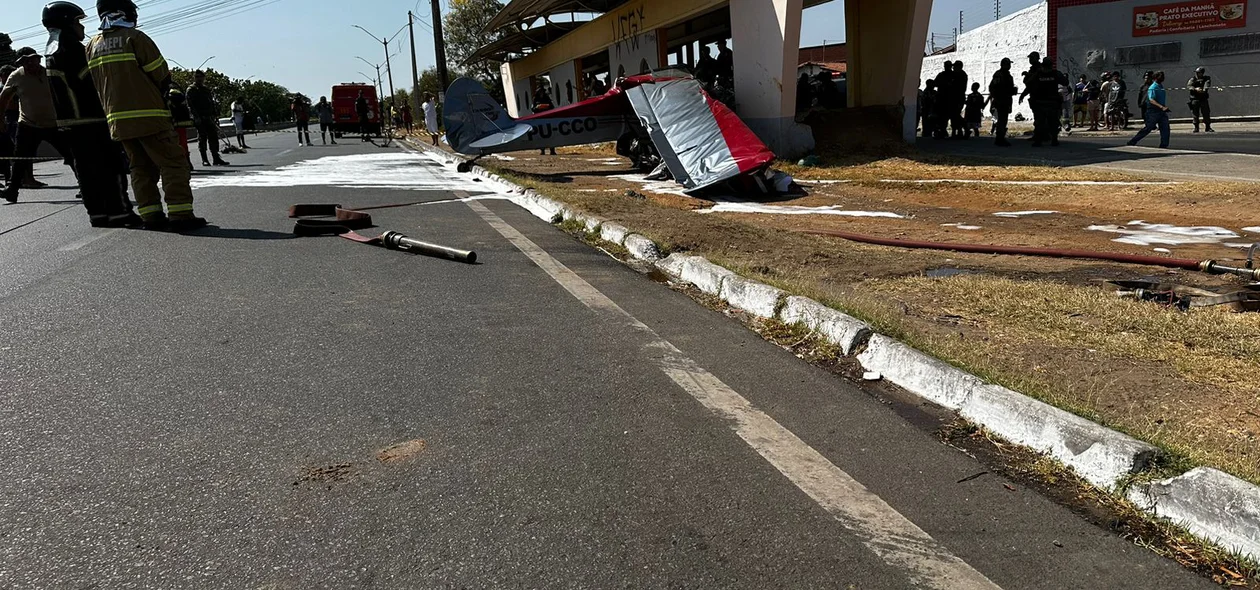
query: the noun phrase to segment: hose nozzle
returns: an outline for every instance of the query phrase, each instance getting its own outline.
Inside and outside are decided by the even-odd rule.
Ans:
[[[387,248],[413,252],[426,255],[449,259],[462,262],[471,263],[476,263],[476,253],[472,251],[461,250],[440,245],[416,240],[394,231],[388,231],[381,235],[381,243]]]
[[[1213,260],[1205,260],[1200,263],[1200,270],[1212,274],[1231,274],[1243,277],[1249,280],[1256,281],[1260,281],[1260,269],[1243,268],[1231,267],[1222,265]]]

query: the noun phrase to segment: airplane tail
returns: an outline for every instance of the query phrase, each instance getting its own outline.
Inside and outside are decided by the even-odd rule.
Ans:
[[[481,147],[500,144],[516,139],[530,130],[530,126],[518,124],[496,100],[491,96],[479,81],[463,77],[454,81],[447,90],[443,108],[443,119],[448,144],[458,153],[469,155],[481,155]]]

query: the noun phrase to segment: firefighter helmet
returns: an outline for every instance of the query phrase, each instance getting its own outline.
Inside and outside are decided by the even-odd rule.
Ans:
[[[129,20],[134,20],[137,15],[137,8],[135,4],[132,0],[98,0],[96,5],[98,16],[104,16],[111,13],[118,12],[123,12]]]
[[[43,8],[42,15],[42,23],[45,28],[50,29],[66,29],[73,23],[86,17],[86,15],[82,8],[72,2],[64,1],[56,1],[48,4]]]

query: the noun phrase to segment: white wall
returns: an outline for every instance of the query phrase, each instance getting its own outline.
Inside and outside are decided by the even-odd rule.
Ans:
[[[580,101],[580,84],[576,77],[576,67],[574,62],[568,62],[548,72],[552,84],[549,92],[556,107],[569,105]]]
[[[607,49],[609,58],[610,74],[615,77],[619,71],[619,67],[623,67],[627,76],[639,74],[642,60],[646,60],[649,67],[654,70],[661,67],[658,54],[658,39],[656,30],[650,30],[631,38],[620,41],[611,46]]]
[[[972,82],[980,82],[980,91],[987,96],[989,83],[994,72],[1000,69],[1000,60],[1005,57],[1013,61],[1012,74],[1018,87],[1023,91],[1021,72],[1026,71],[1028,63],[1027,57],[1030,52],[1037,51],[1044,57],[1047,51],[1048,7],[1045,1],[960,35],[957,46],[957,51],[943,54],[924,57],[920,74],[922,82],[933,78],[943,69],[943,62],[961,60],[968,75],[968,93]],[[1031,112],[1028,101],[1020,105],[1017,98],[1012,115],[1022,114],[1031,120]]]

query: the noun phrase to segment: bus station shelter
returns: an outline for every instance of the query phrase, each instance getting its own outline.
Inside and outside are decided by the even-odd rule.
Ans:
[[[510,0],[486,28],[496,39],[479,50],[472,59],[487,58],[500,60],[507,110],[515,117],[529,112],[536,89],[544,87],[556,107],[578,102],[619,76],[639,74],[679,65],[692,66],[720,40],[732,49],[734,110],[768,145],[783,157],[795,157],[813,148],[811,129],[794,121],[801,23],[804,9],[833,0]],[[915,133],[914,115],[919,75],[932,0],[843,0],[848,51],[848,107],[888,107],[900,115],[902,136],[909,140]]]

